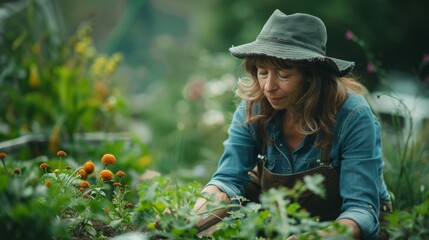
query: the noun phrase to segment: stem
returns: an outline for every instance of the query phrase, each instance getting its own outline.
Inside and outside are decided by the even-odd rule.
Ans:
[[[281,229],[286,230],[285,234],[288,234],[290,230],[288,220],[287,212],[285,210],[284,206],[285,206],[283,197],[278,197],[276,201],[278,204],[279,211],[281,220],[281,225],[284,227]]]
[[[1,158],[5,171],[9,179],[11,178],[11,177],[9,173],[3,158]]]

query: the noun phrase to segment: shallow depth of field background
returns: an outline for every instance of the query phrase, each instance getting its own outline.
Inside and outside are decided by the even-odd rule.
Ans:
[[[51,156],[59,149],[65,150],[78,163],[97,158],[106,152],[113,152],[137,178],[147,169],[189,180],[207,181],[215,169],[223,148],[222,144],[236,103],[233,92],[237,78],[241,75],[240,62],[228,53],[228,47],[254,40],[268,17],[277,8],[288,14],[299,12],[314,14],[324,20],[328,30],[327,55],[356,62],[355,73],[373,95],[374,106],[379,98],[388,102],[380,103],[378,115],[383,122],[387,182],[392,191],[402,191],[395,196],[408,196],[409,187],[416,197],[427,188],[429,182],[425,173],[428,163],[427,138],[429,134],[428,100],[429,70],[425,57],[429,58],[429,34],[427,30],[429,2],[422,0],[408,2],[392,0],[360,1],[331,0],[327,1],[286,1],[212,0],[208,1],[172,0],[130,0],[58,1],[36,0],[32,1],[2,1],[0,8],[2,46],[0,63],[2,67],[0,78],[0,151],[7,152],[10,159],[23,161]],[[113,60],[117,55],[120,61],[111,73],[106,65],[95,73],[96,59]],[[365,42],[366,50],[344,37],[349,30]],[[87,24],[82,37],[76,40],[76,31],[82,28],[82,24]],[[408,101],[403,101],[409,112],[397,100],[382,93],[387,93]],[[374,71],[368,68],[368,63],[380,67]],[[413,198],[409,203],[418,201]]]

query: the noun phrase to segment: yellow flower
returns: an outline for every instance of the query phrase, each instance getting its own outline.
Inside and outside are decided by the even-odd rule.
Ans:
[[[105,66],[107,62],[107,56],[105,55],[100,55],[102,56],[97,57],[93,63],[90,69],[91,73],[96,76],[100,76],[102,73]]]
[[[122,56],[120,53],[115,53],[109,58],[105,64],[105,71],[110,75],[114,73],[116,71],[119,64],[122,60],[123,57]]]
[[[40,165],[40,169],[44,169],[49,167],[49,165],[45,162]]]
[[[104,181],[108,181],[112,180],[113,176],[113,173],[109,170],[103,170],[99,173],[99,177],[103,179]]]
[[[86,189],[84,188],[89,188],[90,186],[89,182],[88,182],[84,180],[84,182],[83,180],[80,184],[80,187]]]
[[[125,172],[121,171],[118,171],[116,174],[116,176],[120,177],[120,178],[125,176],[126,175]]]
[[[59,174],[60,172],[60,170],[59,169],[55,169],[54,172],[55,174]]]
[[[140,157],[138,161],[139,165],[142,167],[149,166],[147,165],[151,164],[152,160],[152,157],[149,155],[145,155],[147,156]]]
[[[51,181],[46,181],[44,185],[49,188],[52,184]]]
[[[40,78],[38,68],[36,64],[32,64],[30,68],[29,78],[28,79],[28,83],[30,87],[38,87],[40,84]]]
[[[95,166],[93,162],[91,161],[87,161],[84,165],[84,169],[85,171],[88,175],[94,172],[95,168]]]
[[[51,152],[55,152],[59,147],[61,139],[61,129],[57,124],[52,130],[52,131],[49,137],[49,151]]]
[[[101,160],[104,165],[114,165],[116,163],[116,159],[114,155],[110,154],[104,154]]]

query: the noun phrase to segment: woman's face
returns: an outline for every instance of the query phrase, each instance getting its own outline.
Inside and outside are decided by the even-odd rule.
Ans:
[[[257,66],[257,79],[259,83],[260,87],[264,94],[267,99],[275,110],[281,110],[286,109],[291,106],[297,98],[297,95],[300,91],[304,82],[302,73],[298,69],[297,67],[293,67],[285,69],[280,69]]]

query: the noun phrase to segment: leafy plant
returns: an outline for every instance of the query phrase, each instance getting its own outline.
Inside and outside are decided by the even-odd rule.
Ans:
[[[3,232],[12,239],[18,239],[23,238],[28,239],[44,237],[48,239],[59,237],[63,239],[114,236],[134,229],[132,218],[133,204],[127,199],[131,188],[123,181],[127,174],[123,171],[117,171],[115,175],[110,169],[117,162],[113,154],[106,154],[101,158],[101,162],[104,166],[102,170],[96,171],[97,167],[92,161],[88,161],[84,164],[73,169],[66,161],[67,155],[64,151],[58,151],[59,162],[51,161],[43,162],[39,165],[41,176],[32,174],[27,170],[25,175],[17,171],[8,179],[2,179],[6,176],[1,174],[2,180],[0,196],[5,204],[0,213],[0,217],[5,223]],[[32,219],[39,224],[30,223]],[[27,237],[26,233],[35,235]],[[50,162],[55,168],[50,168]]]
[[[40,134],[48,138],[50,143],[49,148],[51,153],[58,149],[63,139],[74,140],[77,133],[88,131],[103,131],[108,132],[115,131],[119,128],[114,119],[118,110],[125,115],[125,106],[121,96],[121,90],[115,85],[113,76],[122,60],[121,53],[115,53],[109,56],[96,52],[91,35],[92,31],[91,26],[88,22],[83,22],[72,36],[64,37],[52,29],[56,22],[40,13],[39,9],[44,7],[37,1],[24,1],[24,14],[11,15],[11,20],[5,22],[3,26],[7,34],[2,35],[2,42],[4,47],[0,50],[0,66],[6,70],[0,76],[0,84],[3,90],[0,108],[5,109],[7,113],[0,116],[0,126],[6,126],[0,133],[0,139],[8,139],[27,134]]]
[[[412,240],[417,239],[429,239],[429,228],[428,230],[429,222],[429,193],[426,193],[426,199],[420,204],[414,206],[408,211],[399,210],[395,211],[391,216],[388,216],[389,225],[386,228],[390,235],[390,239],[394,240],[397,239],[408,239]]]
[[[310,188],[320,192],[321,176],[313,176],[305,179],[305,183],[300,183],[291,189],[273,189],[261,195],[261,204],[249,203],[247,199],[240,197],[234,198],[232,204],[214,201],[214,196],[199,193],[201,188],[200,184],[193,182],[180,185],[165,177],[158,177],[139,185],[140,202],[136,205],[136,222],[149,237],[154,236],[163,238],[186,239],[198,239],[206,236],[196,236],[195,221],[200,217],[211,215],[213,210],[220,208],[229,208],[229,214],[216,226],[217,230],[213,234],[214,239],[282,239],[294,234],[301,234],[301,239],[320,238],[318,230],[324,229],[328,231],[332,230],[333,236],[342,237],[346,240],[350,234],[349,229],[330,222],[320,222],[315,218],[310,217],[308,213],[300,208],[299,204],[291,201]],[[191,210],[196,200],[196,199],[202,197],[209,201],[206,212],[196,213]],[[159,229],[155,228],[154,222],[157,214],[161,216],[159,223]]]

